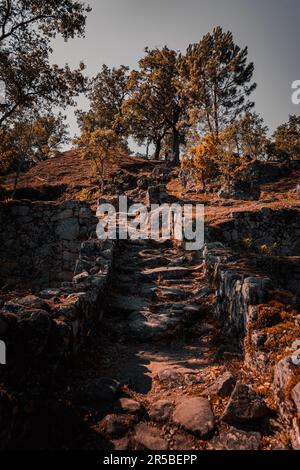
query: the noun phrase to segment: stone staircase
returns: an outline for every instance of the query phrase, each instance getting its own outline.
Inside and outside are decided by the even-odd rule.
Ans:
[[[224,338],[218,324],[214,318],[215,295],[204,277],[202,262],[198,253],[188,252],[170,242],[149,241],[123,241],[119,243],[107,310],[100,333],[95,331],[86,352],[86,369],[82,370],[71,387],[70,399],[88,425],[86,430],[71,444],[70,448],[130,450],[146,449],[151,450],[257,450],[261,448],[284,449],[285,429],[260,396],[250,385],[255,384],[243,365],[243,358],[234,348],[229,338]]]
[[[131,338],[141,342],[151,339],[157,340],[166,335],[170,335],[181,325],[200,315],[201,305],[201,297],[211,294],[211,291],[203,278],[201,265],[196,253],[191,253],[172,246],[169,242],[137,241],[129,241],[121,245],[115,268],[116,275],[111,295],[108,301],[109,317],[112,321],[111,328],[116,329],[122,337]]]

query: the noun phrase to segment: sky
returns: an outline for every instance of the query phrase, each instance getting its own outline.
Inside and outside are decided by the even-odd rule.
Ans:
[[[259,84],[253,96],[256,103],[256,111],[261,114],[272,133],[278,125],[288,120],[289,114],[300,114],[300,105],[292,104],[291,96],[292,92],[291,87],[293,81],[300,80],[300,30],[299,26],[300,12],[300,0],[89,0],[89,4],[94,10],[88,15],[85,38],[73,39],[66,43],[61,39],[56,39],[54,45],[53,62],[62,65],[66,63],[76,68],[81,60],[87,65],[86,73],[91,77],[96,75],[104,63],[111,67],[123,64],[135,69],[146,47],[159,47],[166,46],[184,52],[189,44],[198,42],[204,35],[218,25],[233,32],[235,42],[241,47],[249,46],[249,59],[255,63],[254,80]],[[72,136],[78,131],[73,109],[67,109],[67,115]],[[88,110],[88,101],[81,96],[78,100],[78,109]]]

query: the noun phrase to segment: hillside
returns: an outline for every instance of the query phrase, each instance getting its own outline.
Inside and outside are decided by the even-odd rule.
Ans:
[[[95,200],[99,197],[98,180],[94,168],[92,160],[82,159],[79,151],[75,150],[70,150],[57,157],[39,163],[26,172],[21,175],[18,185],[18,190],[15,198],[34,200],[55,200],[61,202],[65,200],[75,199],[82,200]],[[107,169],[107,176],[118,170],[124,171],[126,175],[131,173],[135,175],[146,173],[155,167],[155,163],[145,163],[145,160],[134,158],[125,155],[121,155],[115,159],[118,161]],[[3,192],[2,199],[9,196],[14,184],[14,174],[4,177],[0,177],[0,186]]]

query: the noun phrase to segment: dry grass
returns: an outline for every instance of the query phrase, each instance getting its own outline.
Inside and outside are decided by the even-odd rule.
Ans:
[[[258,306],[258,317],[256,321],[248,330],[247,339],[247,351],[254,354],[254,349],[251,343],[251,338],[252,332],[258,330],[262,333],[266,334],[267,339],[266,340],[263,347],[263,351],[269,353],[269,356],[274,362],[279,360],[286,356],[287,350],[291,349],[292,345],[295,340],[300,339],[300,327],[295,322],[295,317],[298,313],[291,306],[282,304],[274,300],[266,304]]]
[[[186,193],[184,188],[178,179],[174,180],[169,186],[169,193],[184,200],[188,203],[195,202],[205,204],[205,219],[207,224],[217,225],[231,219],[231,214],[237,212],[242,212],[246,211],[253,212],[257,211],[264,207],[267,207],[274,210],[286,209],[291,208],[300,210],[300,201],[296,196],[296,188],[297,184],[300,180],[300,171],[295,171],[291,176],[279,179],[279,180],[269,184],[262,185],[262,190],[260,198],[258,201],[225,200],[221,198],[214,192],[199,195],[195,192],[190,192]]]
[[[97,174],[95,172],[92,160],[82,159],[80,152],[75,149],[63,153],[61,156],[41,162],[27,172],[21,175],[18,186],[18,191],[24,190],[38,190],[41,194],[45,193],[45,200],[47,200],[47,194],[48,188],[63,188],[62,194],[56,199],[61,202],[65,200],[77,199],[82,200],[89,200],[89,191],[94,195],[95,188],[99,187]],[[112,173],[121,169],[125,172],[131,172],[139,176],[144,172],[150,171],[160,163],[147,161],[140,158],[135,158],[121,154],[107,170],[107,178]],[[15,174],[0,177],[0,186],[9,193],[13,188]]]

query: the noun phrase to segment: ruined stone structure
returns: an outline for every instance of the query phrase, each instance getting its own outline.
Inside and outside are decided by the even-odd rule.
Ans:
[[[21,428],[13,423],[26,423],[31,432],[33,425],[22,407],[27,400],[17,394],[18,414],[14,414],[15,397],[8,392],[14,377],[26,381],[32,375],[47,384],[70,358],[74,358],[97,324],[110,333],[121,371],[116,380],[95,375],[94,358],[90,362],[90,370],[78,382],[75,376],[74,390],[64,390],[66,401],[74,400],[75,405],[96,402],[98,415],[98,407],[104,403],[107,408],[101,424],[103,433],[118,446],[148,449],[150,444],[161,449],[192,448],[202,440],[210,440],[206,448],[259,448],[263,432],[248,432],[239,428],[267,419],[269,411],[265,403],[247,381],[240,382],[239,372],[226,371],[217,360],[220,350],[215,351],[220,327],[224,347],[229,345],[241,360],[240,364],[272,383],[272,398],[276,404],[294,449],[300,448],[299,414],[300,322],[297,306],[300,212],[292,210],[245,212],[235,213],[225,222],[207,230],[207,243],[202,252],[189,253],[170,241],[162,243],[149,240],[114,242],[97,240],[95,231],[97,219],[88,205],[74,201],[61,204],[22,202],[0,204],[1,237],[0,250],[1,263],[0,278],[2,289],[0,300],[0,343],[5,344],[7,365],[5,369],[0,367],[0,378],[8,383],[7,390],[0,388],[0,448],[8,447],[12,431],[18,433]],[[143,404],[122,395],[122,382],[127,385],[126,392],[135,386],[136,374],[150,376],[146,366],[152,360],[149,370],[156,370],[155,383],[146,414],[144,394]],[[159,186],[156,192],[150,187],[145,195],[149,203],[163,199],[170,200],[165,186]],[[177,426],[169,441],[148,421]],[[122,348],[126,342],[134,351],[133,370],[126,370],[128,359]],[[169,358],[155,360],[159,342],[171,353]],[[216,395],[227,401],[222,414],[215,418],[220,406],[214,407],[213,399]],[[140,340],[143,344],[146,356],[137,359],[135,346]],[[290,307],[274,301],[289,295]],[[272,251],[260,253],[261,245],[272,246]],[[167,401],[156,399],[167,389]],[[127,433],[126,443],[114,440]],[[192,347],[187,356],[185,337]],[[224,431],[223,422],[233,427]],[[98,344],[107,339],[99,335]],[[293,263],[294,271],[285,267]],[[187,366],[190,357],[193,367]],[[181,392],[187,386],[189,393]],[[134,399],[139,391],[134,389]]]
[[[18,368],[20,375],[30,366],[42,367],[46,370],[55,370],[61,362],[79,348],[89,328],[102,318],[105,306],[105,292],[110,277],[113,261],[114,242],[96,240],[96,228],[97,220],[88,205],[77,202],[66,202],[60,205],[49,203],[16,202],[1,205],[0,215],[2,227],[1,236],[1,280],[2,288],[14,288],[15,293],[1,297],[0,332],[0,340],[4,341],[7,347],[7,369],[11,372]],[[23,292],[29,288],[28,295],[17,294],[19,286]]]
[[[299,256],[300,252],[300,243],[299,239],[300,233],[300,210],[290,209],[273,210],[269,208],[264,208],[258,211],[252,212],[245,211],[232,213],[232,219],[220,225],[222,238],[225,242],[246,243],[249,248],[258,249],[263,246],[269,247],[273,254],[280,256]]]
[[[298,417],[300,406],[299,381],[300,375],[300,339],[299,316],[296,311],[281,315],[280,305],[270,303],[270,308],[268,304],[274,293],[274,285],[270,278],[245,271],[244,266],[239,263],[239,256],[227,247],[220,243],[212,243],[206,245],[203,251],[203,255],[205,263],[205,273],[216,292],[216,314],[222,325],[223,334],[239,347],[243,352],[247,366],[251,368],[265,378],[269,376],[273,382],[273,396],[282,418],[290,430],[290,437],[293,448],[300,450],[300,425]],[[256,220],[261,214],[255,214]],[[245,214],[244,220],[249,220]],[[226,234],[229,234],[227,225]],[[276,357],[282,358],[279,362]],[[289,236],[293,234],[290,229]],[[280,214],[274,214],[276,218]],[[240,222],[240,218],[236,219]]]
[[[0,277],[0,285],[9,287],[21,284],[23,289],[26,285],[37,289],[44,287],[57,287],[61,282],[72,280],[81,242],[95,235],[97,220],[88,205],[73,201],[67,201],[62,204],[27,202],[20,202],[0,203],[0,260],[1,264]]]

